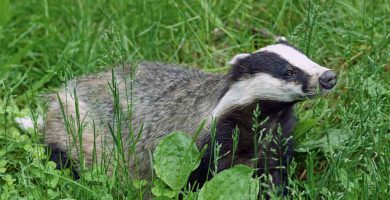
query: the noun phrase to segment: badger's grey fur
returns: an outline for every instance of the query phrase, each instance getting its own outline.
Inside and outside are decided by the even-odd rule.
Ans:
[[[209,175],[208,165],[213,154],[210,143],[210,124],[214,118],[216,122],[216,142],[222,145],[220,155],[225,155],[219,160],[218,171],[231,167],[232,151],[232,132],[237,126],[240,131],[238,148],[235,156],[234,162],[253,166],[257,162],[259,174],[263,174],[265,162],[274,184],[281,185],[286,181],[287,166],[292,157],[292,145],[291,134],[294,122],[293,107],[295,103],[330,89],[335,85],[335,73],[315,63],[282,39],[278,44],[267,46],[253,53],[240,54],[234,57],[230,63],[232,67],[229,73],[225,75],[205,73],[199,70],[158,63],[144,62],[133,68],[129,66],[116,68],[114,75],[118,83],[119,103],[124,112],[128,107],[130,93],[134,102],[131,123],[125,123],[121,125],[123,136],[124,150],[128,151],[133,138],[129,134],[130,124],[133,131],[138,132],[143,127],[142,134],[135,151],[138,159],[139,178],[149,178],[152,168],[150,164],[150,152],[153,152],[161,138],[177,129],[192,135],[200,123],[205,119],[208,124],[196,141],[200,148],[209,144],[200,166],[191,176],[191,181],[202,184]],[[72,80],[58,94],[59,102],[56,95],[52,95],[45,122],[45,141],[53,150],[53,159],[59,160],[56,154],[61,153],[64,161],[70,148],[73,159],[78,159],[78,148],[72,148],[72,136],[68,136],[61,109],[62,105],[68,118],[76,118],[76,106],[82,123],[82,150],[87,164],[92,164],[94,150],[99,159],[112,148],[113,143],[108,124],[113,124],[114,111],[113,96],[108,84],[112,78],[111,71]],[[259,145],[272,149],[279,149],[283,151],[266,151],[260,148],[258,154],[260,159],[253,161],[254,154],[252,116],[257,104],[261,110],[260,121],[266,121],[260,128],[273,139],[266,144]],[[131,158],[128,162],[130,171],[134,171],[136,167]],[[134,80],[128,79],[134,69]],[[76,135],[78,130],[76,125],[76,130],[67,130]],[[74,95],[74,90],[77,95],[78,101]],[[280,126],[281,134],[277,133]]]

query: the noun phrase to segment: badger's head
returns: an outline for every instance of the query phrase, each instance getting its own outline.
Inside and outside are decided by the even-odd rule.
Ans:
[[[262,100],[281,102],[295,102],[307,99],[326,92],[334,87],[336,83],[336,74],[329,69],[321,66],[310,59],[294,47],[289,44],[284,38],[275,44],[264,47],[255,52],[236,55],[229,63],[232,67],[230,74],[230,84],[213,111],[213,117],[219,117],[230,110],[240,107]]]

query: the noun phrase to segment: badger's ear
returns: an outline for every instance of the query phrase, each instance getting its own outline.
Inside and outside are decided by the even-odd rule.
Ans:
[[[251,55],[252,54],[246,53],[240,53],[242,54],[238,54],[233,57],[228,63],[229,65],[233,66],[237,64],[237,62],[238,64],[240,60],[247,57]]]
[[[275,42],[276,44],[283,43],[287,43],[288,44],[289,43],[287,39],[283,36],[278,36],[275,38]]]
[[[252,55],[248,53],[241,53],[243,54],[238,54],[233,57],[233,59],[227,64],[231,65],[230,74],[229,72],[231,80],[236,80],[238,79],[249,72],[249,69],[248,58]]]

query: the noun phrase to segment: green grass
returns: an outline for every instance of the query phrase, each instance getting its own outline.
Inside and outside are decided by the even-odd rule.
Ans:
[[[266,28],[276,35],[284,35],[295,45],[321,65],[334,69],[338,74],[338,84],[336,89],[326,97],[302,103],[296,108],[300,121],[294,135],[297,144],[294,170],[291,176],[291,190],[294,198],[331,199],[390,199],[390,193],[390,4],[388,0],[311,1],[269,0],[259,2],[250,0],[235,1],[219,0],[209,1],[161,0],[105,1],[101,0],[67,1],[18,1],[0,0],[0,199],[34,198],[38,199],[79,198],[131,198],[136,196],[124,180],[99,176],[86,177],[80,181],[73,181],[66,170],[54,170],[53,163],[48,162],[39,138],[35,134],[20,132],[13,121],[14,117],[27,115],[30,108],[35,108],[34,98],[41,93],[53,91],[67,78],[95,72],[121,61],[133,58],[174,63],[182,63],[220,74],[227,70],[226,62],[237,53],[251,52],[271,42],[261,36],[260,29]],[[93,171],[98,176],[101,172]]]

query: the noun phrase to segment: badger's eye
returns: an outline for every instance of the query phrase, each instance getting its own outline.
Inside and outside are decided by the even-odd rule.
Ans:
[[[288,69],[284,75],[286,78],[290,78],[294,76],[295,75],[295,71],[293,69],[289,69],[289,71]]]

